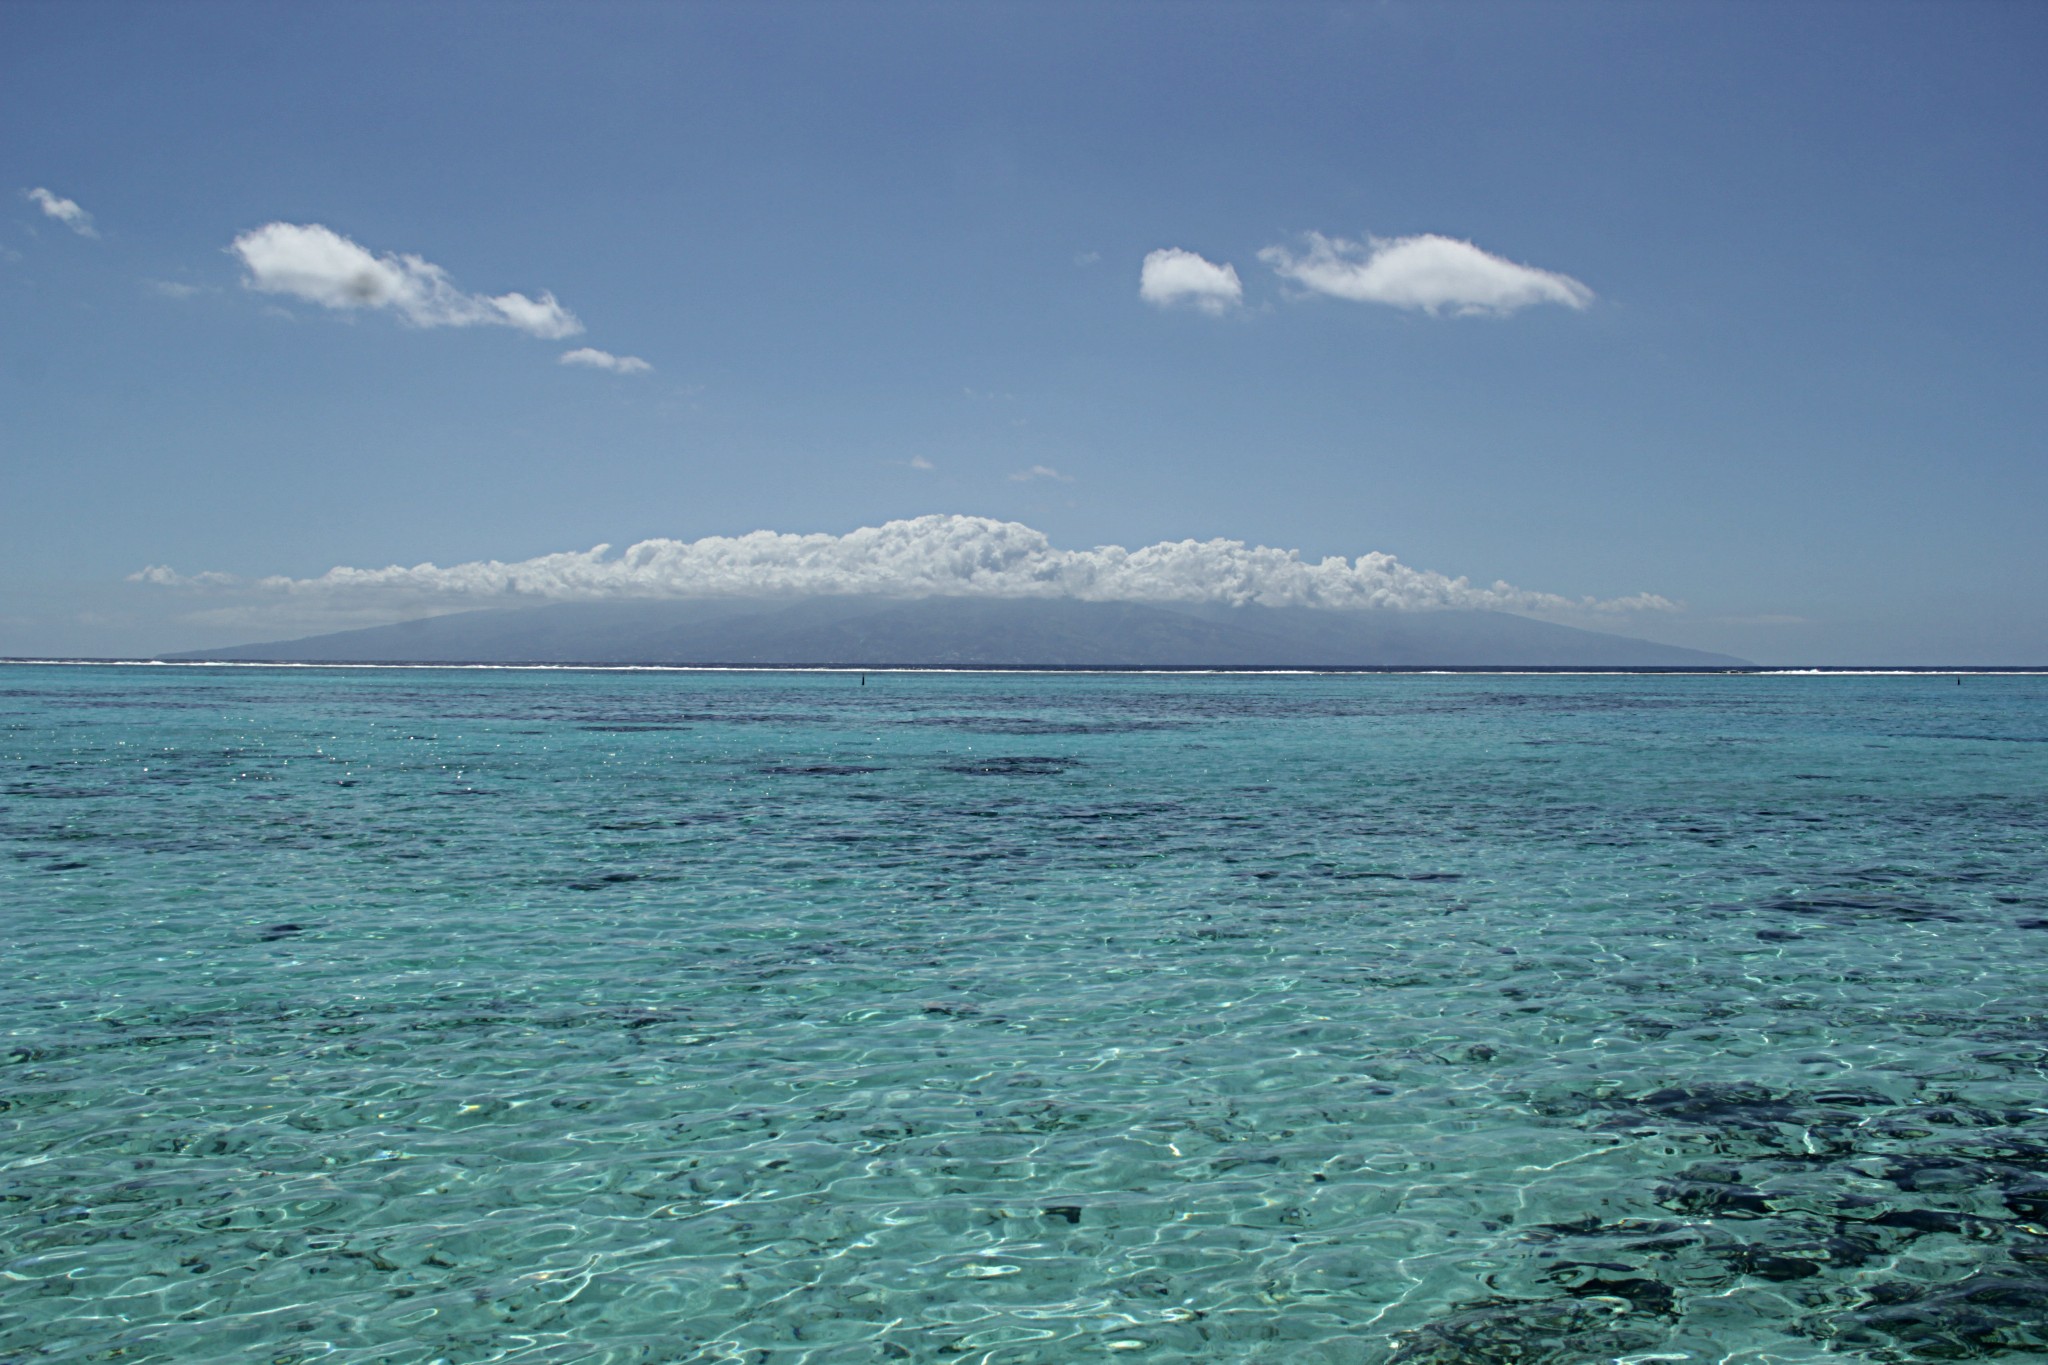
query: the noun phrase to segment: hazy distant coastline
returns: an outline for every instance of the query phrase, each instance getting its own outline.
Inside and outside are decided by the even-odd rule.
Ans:
[[[167,655],[182,662],[409,663],[874,667],[1219,668],[1418,668],[1753,667],[1739,658],[1486,611],[1394,611],[948,597],[916,599],[823,596],[792,599],[720,599],[573,603],[450,614],[365,629]]]

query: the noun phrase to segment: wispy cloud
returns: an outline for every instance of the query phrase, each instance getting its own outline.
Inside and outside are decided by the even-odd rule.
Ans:
[[[583,347],[568,351],[560,356],[559,362],[566,365],[603,369],[622,374],[635,374],[648,372],[653,368],[647,361],[635,356],[619,356],[593,347]]]
[[[1064,482],[1072,482],[1074,477],[1044,464],[1035,464],[1027,469],[1013,473],[1008,478],[1013,482],[1030,482],[1044,480]]]
[[[191,575],[182,574],[165,565],[151,565],[127,576],[127,581],[167,587],[187,588],[232,586],[242,582],[234,575],[213,571],[207,571]]]
[[[1150,252],[1144,259],[1141,270],[1139,297],[1158,307],[1189,306],[1212,315],[1220,315],[1242,302],[1242,285],[1233,265],[1212,263],[1196,253],[1177,248],[1165,248]]]
[[[59,196],[46,188],[37,187],[23,192],[25,197],[39,206],[45,215],[62,223],[79,235],[93,239],[99,235],[93,225],[92,215],[73,200]]]
[[[914,455],[905,462],[909,468],[923,472],[930,472],[936,469],[935,464],[922,455]]]
[[[1298,552],[1225,540],[1164,542],[1134,550],[1112,545],[1086,550],[1059,550],[1040,532],[1019,523],[956,515],[930,515],[837,535],[758,532],[735,537],[645,540],[614,556],[608,545],[509,563],[497,561],[375,569],[336,568],[316,578],[271,577],[246,583],[223,575],[181,575],[161,565],[132,576],[138,581],[189,589],[241,588],[260,597],[286,596],[322,610],[380,604],[390,611],[448,609],[451,603],[807,594],[865,594],[1253,604],[1341,609],[1480,609],[1563,616],[1671,610],[1675,604],[1653,593],[1601,600],[1522,590],[1502,581],[1487,587],[1401,563],[1385,552],[1305,560]]]
[[[144,282],[149,291],[161,297],[179,300],[189,299],[207,291],[201,286],[172,281],[153,280]]]
[[[1569,276],[1522,265],[1491,254],[1470,243],[1433,234],[1391,238],[1370,237],[1362,244],[1309,232],[1302,252],[1278,245],[1262,249],[1259,257],[1286,279],[1315,292],[1349,300],[1438,313],[1507,315],[1527,306],[1549,302],[1583,310],[1594,300],[1593,290]]]
[[[536,299],[515,291],[495,296],[465,293],[454,286],[446,271],[416,255],[388,252],[378,256],[323,225],[273,222],[238,236],[229,248],[247,270],[245,285],[260,292],[288,295],[335,310],[389,309],[417,327],[505,325],[546,340],[580,334],[583,325],[547,291]]]

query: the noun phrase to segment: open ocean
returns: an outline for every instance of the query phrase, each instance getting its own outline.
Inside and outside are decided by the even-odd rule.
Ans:
[[[1004,1362],[1537,1363],[2048,1360],[2048,677],[2028,676],[1176,676],[654,672],[14,666],[0,670],[0,1362]]]

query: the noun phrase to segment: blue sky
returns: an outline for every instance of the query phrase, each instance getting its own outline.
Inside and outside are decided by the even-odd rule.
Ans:
[[[1026,523],[1063,550],[1218,538],[1324,556],[1387,552],[1414,569],[1577,600],[1657,594],[1680,608],[1555,617],[1776,662],[2048,663],[2044,184],[2048,11],[2037,5],[1138,5],[112,5],[15,1],[0,25],[0,654],[153,652],[490,602],[414,578],[403,599],[327,580],[289,592],[253,581],[429,561],[442,566],[770,530],[834,535],[935,513]],[[1370,281],[1351,298],[1275,268],[1310,255],[1314,233],[1352,245],[1337,275],[1356,284],[1373,245],[1434,236],[1487,253],[1427,309]],[[277,239],[272,259],[232,249],[270,223],[353,242],[408,294],[341,308],[304,269],[311,236]],[[1142,263],[1170,248],[1235,271],[1238,296],[1140,297]],[[1470,285],[1518,266],[1587,293],[1470,313]],[[574,316],[582,332],[510,323],[491,301],[515,294]],[[632,374],[561,361],[583,347],[647,364]],[[148,565],[171,566],[175,582],[128,581]]]

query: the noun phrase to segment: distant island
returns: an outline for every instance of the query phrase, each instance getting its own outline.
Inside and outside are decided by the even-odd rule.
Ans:
[[[1040,598],[815,596],[582,602],[445,614],[378,627],[165,656],[176,661],[258,661],[312,663],[522,663],[786,666],[1487,668],[1492,667],[1746,667],[1746,660],[1491,611],[1405,611],[1088,601]]]

